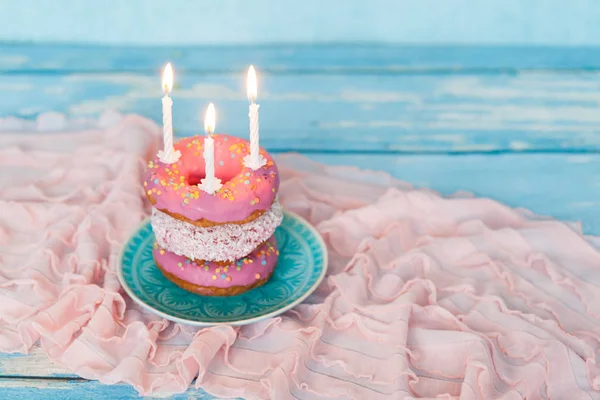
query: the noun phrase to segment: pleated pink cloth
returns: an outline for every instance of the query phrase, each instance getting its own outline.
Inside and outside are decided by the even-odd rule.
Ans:
[[[305,217],[317,227],[329,247],[330,263],[327,278],[308,301],[283,315],[238,329],[227,326],[199,329],[167,322],[135,306],[121,291],[116,272],[121,247],[149,211],[141,186],[141,174],[160,141],[160,129],[153,123],[138,116],[106,116],[90,125],[66,122],[61,116],[51,115],[33,123],[3,119],[0,142],[0,351],[27,352],[38,340],[51,359],[83,377],[107,383],[127,382],[142,394],[185,391],[191,383],[216,396],[255,399],[391,399],[419,398],[476,399],[588,399],[600,397],[600,368],[596,365],[600,346],[600,252],[576,227],[510,208],[492,200],[464,195],[446,199],[431,191],[417,190],[382,173],[360,171],[350,167],[326,167],[294,154],[277,158],[282,176],[280,196],[283,206]],[[42,132],[46,124],[63,132]]]

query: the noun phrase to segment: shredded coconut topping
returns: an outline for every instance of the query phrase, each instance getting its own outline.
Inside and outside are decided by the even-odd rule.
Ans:
[[[210,227],[199,227],[189,223],[172,217],[154,208],[152,212],[151,224],[158,244],[166,250],[191,259],[214,261],[235,261],[249,254],[262,243],[272,236],[276,228],[281,224],[283,217],[282,207],[276,199],[270,209],[249,223],[241,224],[226,224]]]

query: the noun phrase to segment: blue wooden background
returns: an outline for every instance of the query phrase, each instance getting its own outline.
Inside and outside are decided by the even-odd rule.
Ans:
[[[600,62],[600,2],[579,0],[479,1],[460,0],[342,1],[175,1],[107,0],[100,2],[0,1],[0,117],[13,115],[33,120],[42,112],[55,111],[72,118],[95,117],[108,108],[140,114],[160,122],[160,70],[167,60],[175,65],[174,124],[178,136],[201,132],[200,114],[208,102],[216,102],[219,130],[245,137],[248,126],[243,72],[251,62],[259,68],[259,102],[261,106],[261,144],[273,152],[297,151],[321,162],[387,171],[396,177],[449,194],[463,190],[566,220],[581,221],[585,233],[600,234]],[[0,355],[0,399],[66,398],[138,398],[134,390],[126,386],[106,386],[78,378],[48,361],[39,347],[34,347],[31,355]],[[206,399],[203,392],[191,389],[177,398]]]

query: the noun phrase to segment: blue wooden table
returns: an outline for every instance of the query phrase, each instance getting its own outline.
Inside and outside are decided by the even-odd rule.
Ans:
[[[175,65],[174,126],[178,137],[201,132],[201,112],[210,101],[218,108],[218,131],[247,135],[247,104],[244,86],[244,71],[251,62],[259,68],[259,101],[261,105],[261,144],[273,153],[298,151],[320,162],[386,171],[395,177],[448,194],[467,191],[565,220],[582,222],[585,234],[600,234],[600,154],[600,49],[547,47],[418,47],[387,45],[301,45],[157,48],[0,44],[0,116],[14,115],[34,120],[40,112],[54,111],[74,117],[94,117],[107,108],[143,115],[160,122],[160,69],[167,60]],[[79,378],[48,361],[40,347],[34,347],[30,355],[0,355],[0,399],[54,397],[63,399],[104,398],[138,398],[136,391],[125,385],[106,386]],[[211,398],[202,392],[192,389],[174,399]]]

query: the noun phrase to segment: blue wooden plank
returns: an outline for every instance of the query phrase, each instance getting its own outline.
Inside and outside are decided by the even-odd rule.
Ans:
[[[104,385],[96,381],[55,379],[14,379],[0,378],[0,397],[4,400],[45,400],[51,397],[62,400],[103,399],[117,399],[121,400],[132,399],[148,399],[167,398],[175,400],[216,400],[217,398],[199,389],[191,388],[184,393],[171,395],[167,394],[161,394],[145,397],[140,397],[133,387],[124,384],[110,385]]]
[[[596,73],[523,73],[516,75],[489,75],[467,76],[439,75],[416,76],[396,75],[284,75],[261,74],[259,95],[261,132],[261,144],[272,151],[401,153],[538,152],[597,152],[600,148],[600,113],[597,108],[600,97],[600,75]],[[15,115],[34,119],[38,113],[50,110],[66,113],[73,117],[94,116],[109,108],[143,115],[161,123],[160,78],[157,74],[111,74],[76,74],[61,76],[0,76],[0,116]],[[179,73],[176,78],[177,86],[174,92],[174,128],[178,136],[202,133],[201,114],[211,100],[217,106],[217,130],[241,136],[247,135],[248,123],[243,74],[214,75]]]
[[[53,44],[34,45],[0,42],[0,73],[21,74],[61,74],[75,72],[128,72],[157,73],[167,61],[172,61],[177,71],[223,73],[244,71],[251,62],[262,70],[280,74],[292,73],[334,73],[391,74],[428,74],[451,73],[455,74],[476,73],[515,73],[521,70],[598,70],[600,66],[600,47],[571,47],[549,46],[542,47],[445,45],[419,46],[374,43],[364,44],[294,44],[239,46],[174,46],[152,47],[70,45]]]
[[[159,0],[104,0],[100,8],[74,2],[62,2],[58,8],[53,0],[36,0],[33,7],[30,2],[8,1],[0,2],[0,14],[4,17],[0,28],[0,37],[14,40],[51,41],[154,44],[159,43],[227,43],[366,41],[421,43],[540,43],[545,44],[560,43],[574,45],[600,43],[600,29],[596,23],[600,13],[600,5],[592,0],[506,0],[502,1],[482,0],[475,2],[468,0],[373,0],[369,1],[349,0],[306,0],[302,1],[280,0],[275,3],[268,0],[224,0],[216,2],[179,0],[172,0],[167,3]]]
[[[28,351],[28,354],[16,353],[12,354],[6,353],[0,353],[0,377],[28,377],[30,378],[41,377],[77,379],[78,377],[59,365],[52,362],[38,344]]]

